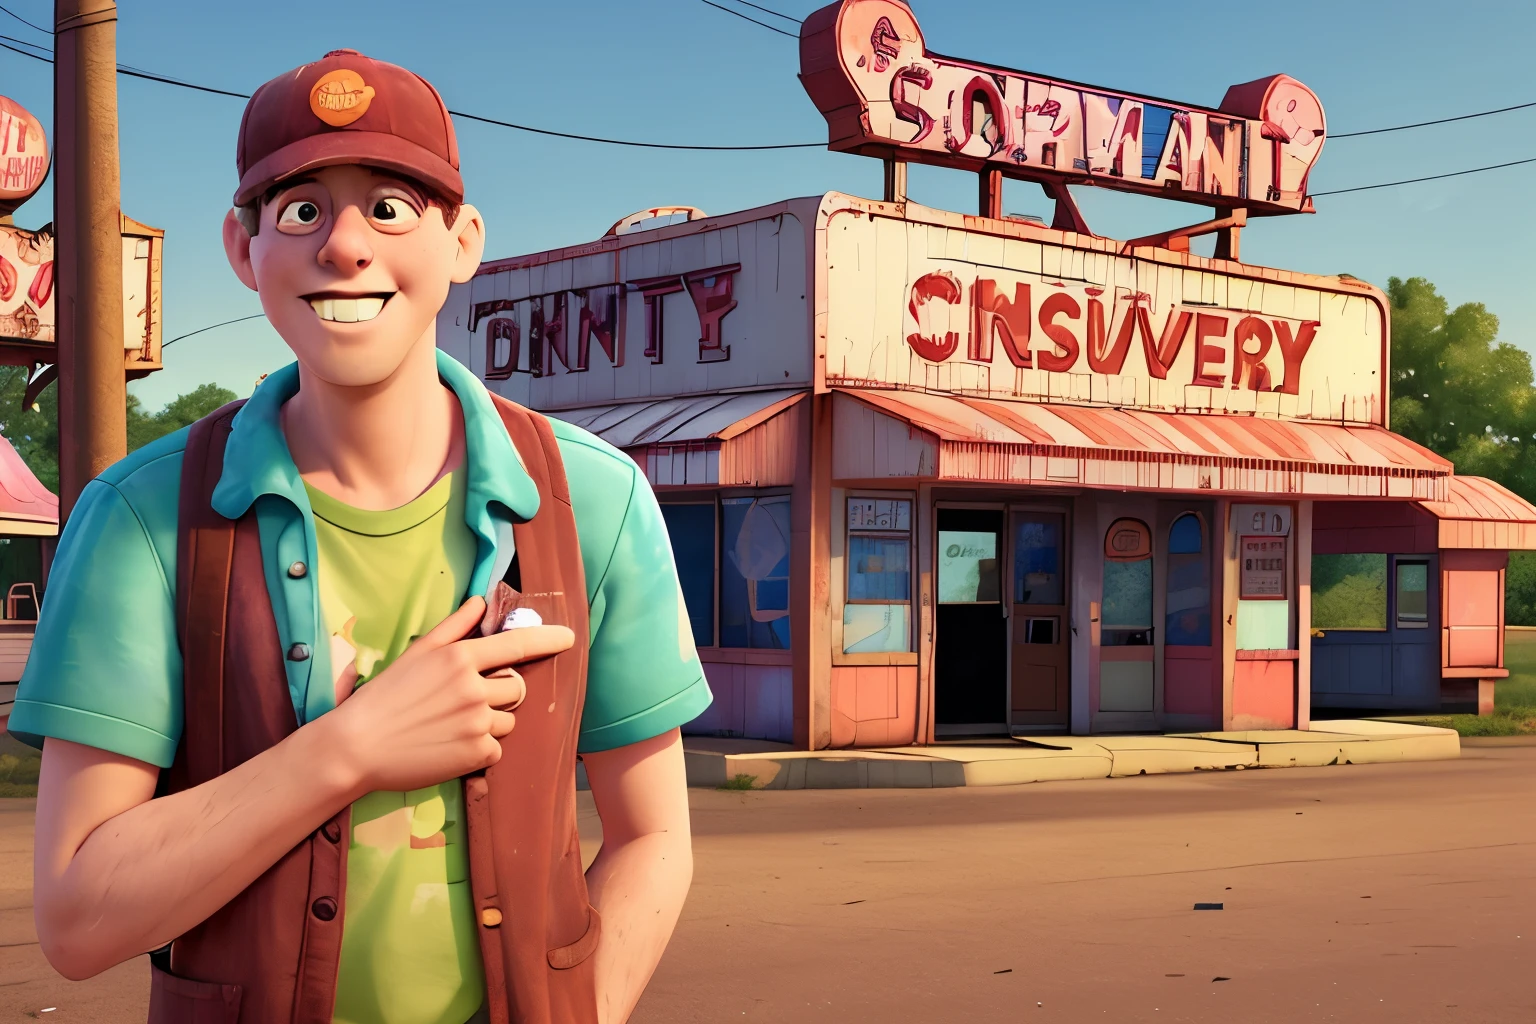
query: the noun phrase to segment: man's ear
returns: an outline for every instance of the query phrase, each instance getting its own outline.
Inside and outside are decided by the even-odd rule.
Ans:
[[[485,226],[480,214],[473,206],[465,204],[460,207],[459,215],[452,229],[456,235],[457,250],[451,281],[455,283],[463,283],[472,279],[482,260],[485,242]]]
[[[234,272],[241,282],[254,292],[258,289],[252,265],[250,251],[252,238],[240,221],[237,212],[232,208],[226,215],[222,227],[222,235],[227,258]]]

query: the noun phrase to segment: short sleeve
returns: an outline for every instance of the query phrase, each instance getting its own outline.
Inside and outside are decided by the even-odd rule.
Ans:
[[[19,686],[8,730],[23,742],[40,747],[45,736],[83,744],[167,768],[173,759],[182,724],[181,657],[176,635],[173,596],[174,566],[166,567],[143,521],[116,485],[97,479],[84,488],[64,531],[52,566],[30,655]]]
[[[709,707],[711,696],[694,644],[669,539],[659,506],[647,482],[626,458],[628,482],[627,507],[592,600],[593,637],[591,641],[586,701],[578,747],[582,753],[612,749],[649,739],[689,722]],[[616,496],[611,489],[603,498],[611,504]],[[597,568],[586,559],[589,574]]]

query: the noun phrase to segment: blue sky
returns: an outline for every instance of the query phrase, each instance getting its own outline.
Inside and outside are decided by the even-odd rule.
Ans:
[[[561,4],[454,0],[334,4],[273,0],[250,5],[190,0],[120,3],[119,60],[139,68],[239,92],[342,45],[410,67],[434,82],[453,108],[564,131],[654,141],[720,144],[826,140],[825,124],[797,82],[797,43],[691,0],[567,0]],[[1389,126],[1536,100],[1529,72],[1536,8],[1532,2],[1316,2],[1210,6],[1119,2],[1056,5],[980,0],[916,0],[914,8],[931,47],[946,54],[1205,105],[1217,105],[1228,86],[1283,70],[1320,95],[1333,133]],[[468,195],[489,223],[488,258],[596,239],[619,216],[654,205],[681,202],[719,213],[830,190],[879,195],[878,162],[816,149],[756,154],[646,151],[551,139],[470,122],[457,125]],[[1384,286],[1389,276],[1426,276],[1454,302],[1482,301],[1502,319],[1502,340],[1536,350],[1536,291],[1529,238],[1536,233],[1536,164],[1479,175],[1320,199],[1317,215],[1265,219],[1245,231],[1242,252],[1248,262],[1322,273],[1347,272]],[[235,182],[233,151],[243,101],[119,77],[123,206],[127,215],[165,229],[165,337],[260,310],[226,266],[218,234]],[[1536,156],[1536,108],[1457,124],[1328,143],[1312,176],[1314,192],[1409,178]],[[246,395],[257,376],[289,361],[287,349],[262,319],[198,335],[167,349],[165,370],[131,386],[151,408],[210,379]],[[1124,238],[1201,219],[1201,208],[1081,189],[1078,202],[1097,233]],[[51,124],[50,67],[0,50],[0,88]],[[976,199],[972,175],[914,167],[912,198],[931,205],[970,211]],[[1009,182],[1004,205],[1009,212],[1048,213],[1038,187]],[[52,218],[48,186],[16,214],[17,224],[36,227]],[[7,0],[6,6],[41,26],[52,23],[46,0]],[[47,43],[46,38],[0,14],[2,34]],[[815,0],[767,0],[765,5],[802,17]]]

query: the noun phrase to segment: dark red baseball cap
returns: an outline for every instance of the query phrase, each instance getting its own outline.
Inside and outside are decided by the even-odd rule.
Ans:
[[[462,202],[463,188],[453,122],[438,92],[423,78],[401,67],[366,57],[351,49],[340,49],[267,82],[247,102],[237,142],[237,168],[240,178],[233,204],[245,205],[285,178],[327,166],[361,164],[393,172],[417,180],[455,203]]]

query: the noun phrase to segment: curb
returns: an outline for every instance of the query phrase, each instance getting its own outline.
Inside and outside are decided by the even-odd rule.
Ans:
[[[710,750],[708,738],[689,738],[684,749],[689,787],[767,790],[891,788],[913,789],[993,786],[1206,771],[1343,765],[1453,759],[1459,757],[1461,740],[1453,730],[1372,722],[1328,722],[1331,731],[1280,730],[1273,733],[1216,733],[1158,736],[1051,737],[986,747],[933,746],[821,752],[785,751],[730,753]]]

